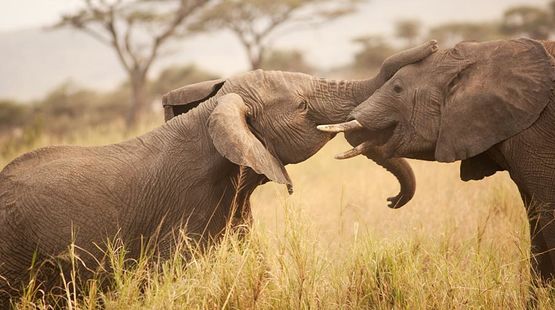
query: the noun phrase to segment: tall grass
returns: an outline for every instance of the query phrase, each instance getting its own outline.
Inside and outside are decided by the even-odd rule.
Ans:
[[[398,186],[395,179],[373,163],[363,158],[341,161],[334,160],[332,155],[348,147],[339,136],[309,161],[288,167],[296,192],[290,196],[282,185],[266,184],[255,191],[253,198],[254,223],[250,233],[241,237],[235,232],[226,233],[220,244],[201,253],[184,238],[179,246],[189,251],[177,251],[171,259],[163,261],[146,254],[131,263],[125,260],[125,246],[115,241],[106,253],[112,280],[107,290],[99,289],[101,282],[93,280],[77,288],[75,279],[66,279],[64,290],[53,300],[67,309],[215,309],[221,308],[239,309],[447,309],[458,308],[519,309],[529,307],[531,297],[539,308],[555,308],[555,290],[550,288],[530,289],[528,260],[529,242],[525,212],[515,187],[504,172],[482,181],[465,183],[458,179],[458,164],[442,164],[413,161],[418,187],[414,199],[402,209],[392,210],[386,207],[385,198],[396,193]],[[122,140],[126,135],[116,127],[108,134],[85,133],[63,141],[42,141],[46,144],[62,142],[85,144],[102,144]],[[47,309],[56,307],[51,298],[45,300],[31,282],[24,296],[16,302],[19,309]],[[0,160],[3,165],[9,160],[8,156]],[[194,253],[184,258],[183,252]]]

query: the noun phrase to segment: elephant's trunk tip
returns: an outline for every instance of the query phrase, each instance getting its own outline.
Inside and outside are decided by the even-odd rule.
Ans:
[[[405,205],[410,199],[402,199],[405,197],[401,194],[398,195],[393,197],[391,197],[387,198],[388,204],[387,206],[392,209],[398,209]]]
[[[431,49],[432,53],[437,51],[439,49],[438,42],[437,40],[433,39],[429,41],[430,46],[431,44]]]

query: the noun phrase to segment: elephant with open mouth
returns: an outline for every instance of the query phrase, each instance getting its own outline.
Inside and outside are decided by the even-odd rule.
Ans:
[[[346,132],[346,137],[355,148],[337,156],[342,158],[379,153],[388,158],[402,157],[443,162],[461,161],[460,176],[463,181],[478,180],[505,169],[518,187],[528,213],[532,246],[531,253],[532,271],[544,280],[552,280],[555,274],[555,95],[555,42],[519,39],[484,42],[461,42],[453,48],[442,50],[421,61],[401,68],[378,90],[363,103],[355,108],[346,123],[319,126],[325,132]]]
[[[30,265],[53,260],[63,266],[69,264],[59,255],[66,252],[69,243],[74,240],[80,261],[93,270],[105,241],[117,236],[125,243],[129,258],[138,258],[144,242],[154,242],[158,253],[164,257],[173,248],[175,231],[182,228],[188,236],[202,245],[218,238],[226,228],[248,223],[251,216],[249,197],[258,185],[271,181],[285,184],[292,191],[292,181],[284,167],[288,164],[302,162],[318,151],[335,134],[318,131],[315,125],[345,121],[351,111],[387,81],[399,68],[427,57],[438,49],[433,41],[392,56],[386,60],[376,77],[367,80],[347,81],[327,80],[299,73],[256,70],[223,80],[209,81],[180,88],[165,95],[163,99],[167,123],[141,136],[117,144],[91,147],[55,146],[39,149],[23,155],[8,164],[0,173],[0,309],[5,306],[9,297],[28,280]],[[383,165],[392,170],[410,169],[406,163],[386,160]],[[54,263],[53,271],[38,281],[56,283],[57,267]]]

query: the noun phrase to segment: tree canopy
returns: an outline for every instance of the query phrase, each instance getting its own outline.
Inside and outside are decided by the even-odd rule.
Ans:
[[[407,46],[411,46],[415,44],[417,38],[421,35],[422,25],[420,21],[415,19],[405,19],[395,22],[395,30],[396,36],[404,40],[405,40]]]
[[[120,63],[127,73],[132,90],[132,98],[127,120],[129,126],[133,127],[148,103],[146,96],[146,85],[147,75],[154,61],[160,56],[160,52],[163,46],[173,39],[182,38],[188,34],[185,23],[191,20],[199,10],[211,0],[117,0],[113,1],[103,0],[83,0],[83,7],[77,11],[63,15],[56,27],[69,26],[86,33],[114,50]]]
[[[525,35],[531,38],[544,40],[549,38],[550,34],[554,32],[555,28],[554,12],[552,11],[555,7],[555,2],[551,2],[548,10],[539,7],[529,6],[519,6],[508,9],[503,16],[501,24],[501,30],[505,33],[511,35]]]
[[[221,0],[210,9],[205,11],[202,18],[191,28],[200,31],[211,31],[225,29],[232,32],[239,41],[246,52],[251,69],[256,69],[261,67],[263,60],[270,45],[270,40],[277,35],[278,31],[290,26],[296,26],[288,28],[289,32],[296,30],[302,25],[310,24],[317,25],[325,21],[329,21],[353,12],[359,0],[344,0],[340,1],[328,0],[283,0],[279,1],[273,0]]]

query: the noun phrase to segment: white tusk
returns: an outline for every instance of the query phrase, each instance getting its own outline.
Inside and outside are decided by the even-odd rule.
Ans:
[[[335,156],[335,159],[346,159],[354,157],[364,153],[374,145],[370,142],[368,140],[352,149],[342,153]]]
[[[352,121],[336,124],[322,125],[318,125],[317,128],[318,130],[326,132],[338,133],[339,132],[349,131],[358,129],[362,129],[364,127],[356,120],[352,120]]]

